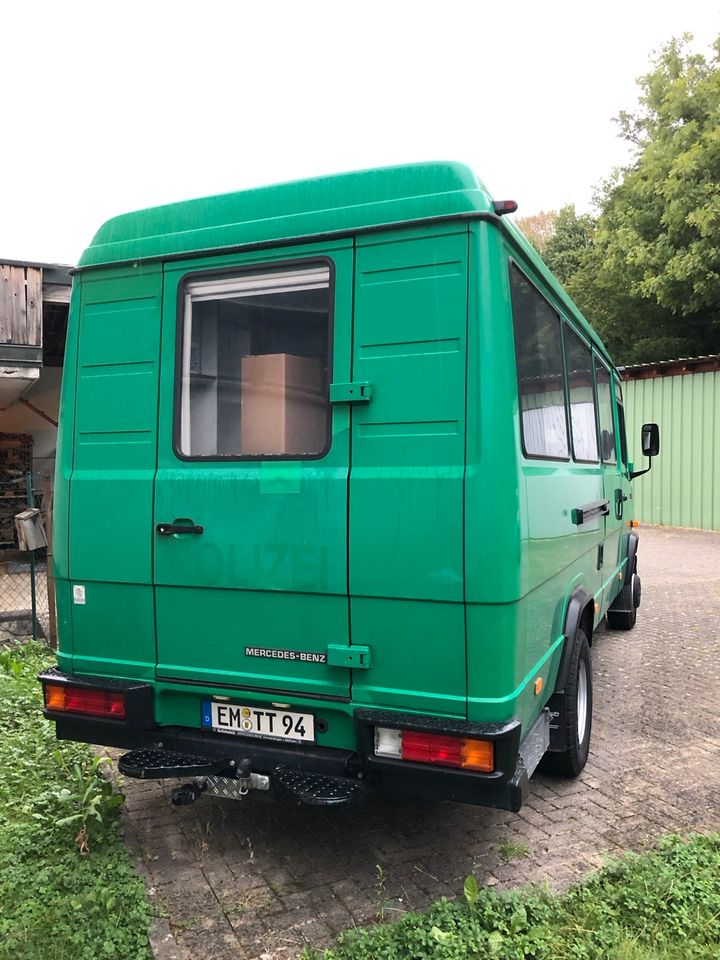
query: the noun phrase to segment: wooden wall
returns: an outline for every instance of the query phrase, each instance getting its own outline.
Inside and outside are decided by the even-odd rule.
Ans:
[[[33,267],[13,266],[0,264],[0,344],[5,343],[38,346],[42,346],[42,269]]]

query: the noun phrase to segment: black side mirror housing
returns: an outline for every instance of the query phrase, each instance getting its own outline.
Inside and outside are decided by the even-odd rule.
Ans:
[[[658,423],[647,423],[643,425],[641,435],[641,444],[643,455],[650,458],[658,455],[660,448],[660,440]]]
[[[660,445],[659,427],[657,423],[647,423],[642,426],[641,435],[641,446],[643,455],[649,458],[659,455]],[[650,464],[645,470],[634,471],[629,474],[631,480],[650,471],[652,460]]]

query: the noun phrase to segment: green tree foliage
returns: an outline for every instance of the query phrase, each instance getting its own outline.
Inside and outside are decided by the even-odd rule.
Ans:
[[[655,69],[641,80],[641,110],[635,114],[621,113],[618,119],[623,137],[636,145],[636,162],[623,181],[608,193],[602,230],[613,233],[613,244],[608,250],[611,258],[622,259],[632,286],[631,292],[685,317],[717,308],[720,303],[720,37],[715,45],[715,55],[710,63],[701,55],[686,52],[688,37],[668,43],[655,62]]]
[[[712,59],[688,52],[689,37],[671,41],[654,60],[653,70],[640,80],[640,108],[635,114],[621,113],[618,119],[622,135],[636,146],[634,163],[605,187],[592,252],[571,284],[571,293],[587,298],[587,308],[600,311],[599,323],[610,345],[627,362],[663,359],[675,356],[720,352],[720,39],[716,42]],[[581,281],[588,286],[586,295],[578,290]],[[614,317],[607,313],[611,303],[615,308]]]
[[[554,233],[545,245],[543,256],[620,362],[628,363],[720,352],[720,38],[715,42],[711,58],[689,51],[690,36],[669,42],[652,61],[652,70],[640,80],[639,108],[634,113],[622,112],[617,119],[622,136],[634,145],[634,158],[628,167],[615,173],[596,196],[600,217],[578,216],[572,206],[564,207],[555,218]]]
[[[581,268],[585,258],[592,248],[596,226],[595,218],[588,214],[578,216],[573,205],[566,205],[557,213],[554,224],[554,232],[545,245],[543,258],[553,272],[563,284],[567,283]]]

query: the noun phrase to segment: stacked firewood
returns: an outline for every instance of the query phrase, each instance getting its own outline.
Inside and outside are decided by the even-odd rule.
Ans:
[[[14,516],[27,508],[27,476],[32,468],[32,455],[33,437],[28,434],[0,434],[0,549],[17,546],[17,541]]]

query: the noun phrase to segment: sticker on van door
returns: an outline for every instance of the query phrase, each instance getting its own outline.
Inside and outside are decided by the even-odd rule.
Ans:
[[[86,588],[82,585],[78,585],[74,584],[72,588],[73,602],[74,604],[85,605],[86,601]]]

